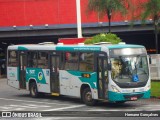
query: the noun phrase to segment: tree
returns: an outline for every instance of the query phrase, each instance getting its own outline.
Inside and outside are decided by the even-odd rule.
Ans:
[[[142,4],[142,10],[143,10],[141,14],[142,19],[143,23],[147,18],[152,18],[153,20],[155,35],[155,42],[156,54],[160,53],[159,52],[158,49],[158,33],[159,29],[158,31],[158,26],[160,18],[160,0],[148,0],[148,1]]]
[[[113,44],[117,44],[122,41],[119,37],[116,36],[118,35],[110,33],[106,34],[103,33],[101,34],[96,35],[89,39],[87,39],[83,42],[86,44],[92,44],[102,42],[108,42]]]
[[[111,21],[112,13],[115,12],[119,12],[125,14],[126,12],[126,7],[128,3],[128,0],[88,0],[88,2],[87,11],[90,12],[94,11],[99,13],[101,17],[105,15],[107,15],[107,16],[109,23],[109,32],[111,32]]]

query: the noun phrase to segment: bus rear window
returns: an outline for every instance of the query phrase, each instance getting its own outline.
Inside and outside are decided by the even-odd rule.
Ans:
[[[13,67],[17,67],[18,65],[18,58],[17,51],[9,51],[8,54],[8,66]]]

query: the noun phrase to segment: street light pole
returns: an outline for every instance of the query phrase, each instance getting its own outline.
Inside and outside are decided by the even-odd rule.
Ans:
[[[76,4],[77,16],[77,32],[78,38],[82,38],[82,33],[81,20],[81,11],[80,4],[80,0],[76,0]]]
[[[155,25],[155,42],[156,54],[160,53],[159,52],[158,45],[158,21],[155,20],[154,27]]]

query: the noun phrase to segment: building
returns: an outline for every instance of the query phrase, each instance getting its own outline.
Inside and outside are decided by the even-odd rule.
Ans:
[[[57,43],[59,38],[64,38],[77,37],[77,21],[76,4],[76,0],[0,0],[0,44],[1,52],[9,45],[13,44],[32,43],[49,42],[53,42]],[[121,37],[126,43],[141,44],[145,44],[148,50],[150,49],[154,49],[154,37],[153,26],[151,25],[152,21],[150,18],[147,25],[141,26],[141,21],[136,21],[133,28],[130,27],[130,21],[133,14],[129,14],[125,16],[119,14],[113,14],[112,23],[111,22],[112,28],[112,32],[117,33],[119,37]],[[108,32],[108,21],[106,17],[100,18],[96,13],[92,13],[88,16],[86,12],[87,0],[80,0],[81,12],[82,34],[83,37],[90,37],[98,33]],[[139,4],[139,0],[134,0],[132,0],[135,5]],[[134,14],[138,14],[140,10],[138,10]],[[147,0],[140,0],[141,3]]]

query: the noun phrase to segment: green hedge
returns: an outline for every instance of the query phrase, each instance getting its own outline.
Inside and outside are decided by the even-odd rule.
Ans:
[[[96,35],[91,38],[87,39],[86,39],[84,43],[87,44],[92,44],[102,42],[109,42],[113,44],[118,44],[118,43],[123,41],[115,34],[110,33],[106,34],[105,33],[101,33],[101,34]]]
[[[160,97],[160,81],[156,81],[152,80],[151,85],[151,96],[156,97]]]

